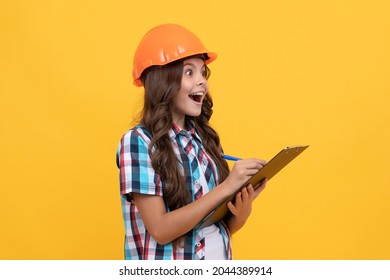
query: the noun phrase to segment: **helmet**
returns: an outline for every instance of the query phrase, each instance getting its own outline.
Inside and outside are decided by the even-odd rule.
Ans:
[[[217,56],[216,54],[208,51],[197,36],[182,26],[175,24],[164,24],[155,27],[145,34],[138,46],[135,52],[133,64],[133,74],[134,84],[137,86],[143,86],[140,78],[144,70],[155,65],[165,65],[171,62],[187,57],[198,54],[205,54],[205,63],[207,64],[215,60]]]

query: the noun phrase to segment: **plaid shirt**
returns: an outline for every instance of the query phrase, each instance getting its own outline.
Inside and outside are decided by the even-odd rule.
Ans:
[[[193,230],[186,234],[183,242],[180,246],[170,243],[164,245],[158,244],[148,232],[135,205],[128,194],[134,193],[162,196],[165,185],[160,179],[160,175],[156,173],[152,166],[148,151],[151,135],[143,126],[139,125],[128,131],[122,138],[117,149],[117,163],[120,175],[120,186],[123,216],[125,227],[125,259],[149,259],[153,260],[170,259],[205,259],[205,248],[206,244],[203,229]],[[214,162],[206,153],[199,135],[192,126],[189,131],[181,130],[175,125],[169,132],[173,148],[182,168],[187,168],[186,184],[191,194],[193,201],[204,195],[203,189],[213,189],[218,183],[218,177],[217,168]],[[229,231],[222,222],[216,224],[223,238],[226,259],[231,259],[231,247]],[[207,184],[207,188],[202,188],[202,184]]]

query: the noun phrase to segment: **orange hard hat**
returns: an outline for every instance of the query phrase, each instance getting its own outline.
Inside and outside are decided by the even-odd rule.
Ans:
[[[140,78],[144,70],[155,65],[165,65],[171,62],[194,55],[201,54],[205,54],[205,63],[207,64],[215,60],[217,56],[216,54],[208,51],[198,37],[182,26],[175,24],[165,24],[154,27],[146,33],[140,42],[135,52],[133,64],[133,74],[134,84],[137,86],[143,86]]]

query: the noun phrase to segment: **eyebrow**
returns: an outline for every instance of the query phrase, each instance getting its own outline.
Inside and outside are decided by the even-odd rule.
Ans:
[[[185,66],[191,66],[195,68],[197,68],[195,64],[188,62],[182,65]],[[206,67],[206,64],[203,64],[202,69]]]

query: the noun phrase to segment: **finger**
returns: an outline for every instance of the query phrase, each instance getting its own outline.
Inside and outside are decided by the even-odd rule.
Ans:
[[[245,172],[247,175],[252,177],[254,175],[260,170],[263,168],[260,166],[256,166],[258,167],[251,168],[247,168],[245,171]]]
[[[254,198],[258,198],[256,197],[265,189],[266,185],[267,184],[262,182],[259,186],[254,192]]]
[[[266,164],[266,161],[262,160],[258,160],[254,161],[256,162],[256,167],[259,169],[263,168]]]
[[[249,184],[247,187],[247,189],[249,197],[253,197],[254,193],[254,189],[252,185],[253,184]]]
[[[267,163],[267,161],[260,159],[260,162],[262,166],[265,166]]]
[[[265,186],[263,187],[265,187],[268,181],[268,178],[265,178],[261,181],[260,186],[261,187]]]
[[[264,190],[265,186],[261,186],[263,187],[258,187],[254,192],[254,198],[255,198]]]
[[[267,161],[266,161],[262,159],[250,159],[252,160],[258,164],[260,164],[262,167],[267,164]]]
[[[237,175],[242,178],[248,179],[250,179],[246,177],[251,177],[254,175],[263,167],[260,162],[253,160],[246,160],[244,163],[244,161],[240,164],[236,162],[236,164],[233,168],[232,173]]]
[[[265,165],[265,161],[256,159],[246,159],[248,160],[244,160],[238,161],[236,163],[237,167],[240,166],[247,169],[260,169]]]
[[[247,201],[249,197],[249,194],[248,187],[244,187],[241,191],[241,195],[242,199],[243,202]]]
[[[235,208],[240,208],[242,205],[242,193],[240,192],[238,192],[235,199],[235,203],[234,204]]]
[[[237,215],[237,210],[233,203],[230,201],[227,203],[227,206],[231,213],[235,216]]]

